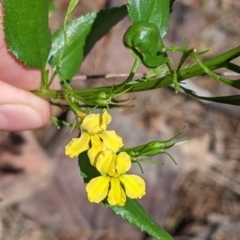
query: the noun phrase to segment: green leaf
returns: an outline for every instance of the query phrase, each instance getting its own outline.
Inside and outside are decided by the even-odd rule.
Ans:
[[[84,183],[88,183],[91,179],[96,177],[99,176],[100,176],[100,174],[95,167],[92,166],[89,160],[87,153],[87,151],[86,151],[82,153],[78,156],[78,165],[80,169],[80,173],[84,180]]]
[[[240,66],[239,66],[235,64],[230,62],[226,62],[224,65],[224,67],[228,69],[237,73],[240,73]]]
[[[51,0],[49,3],[49,11],[50,13],[55,10],[58,9],[58,5],[57,4],[52,2]]]
[[[78,4],[79,0],[71,0],[68,7],[64,20],[64,26],[65,26],[68,19],[68,18],[76,6]]]
[[[36,1],[30,0],[4,0],[4,24],[5,38],[9,49],[16,57],[18,59],[26,64],[27,66],[44,70],[47,60],[51,45],[51,36],[48,24],[49,0],[40,0]]]
[[[95,12],[84,16],[77,19],[72,20],[71,22],[66,25],[66,38],[67,42],[65,44],[64,28],[62,28],[56,32],[53,36],[52,43],[52,47],[49,60],[50,66],[55,67],[60,66],[60,77],[66,80],[70,80],[74,76],[82,62],[84,58],[84,53],[83,51],[87,35],[89,34],[92,25],[96,16]]]
[[[108,204],[105,204],[106,207],[111,209],[116,215],[120,215],[123,219],[127,221],[131,224],[136,226],[137,227],[142,231],[148,232],[147,233],[151,236],[152,236],[156,239],[168,240],[172,240],[173,238],[162,228],[157,224],[147,212],[136,200],[130,199],[128,198],[124,206],[123,207],[119,206],[112,206]]]
[[[59,29],[53,36],[53,40],[52,49],[50,54],[49,63],[54,67],[61,66],[60,71],[60,75],[64,80],[69,80],[75,75],[82,63],[86,56],[90,51],[96,42],[103,36],[117,23],[125,16],[127,15],[126,6],[121,6],[123,7],[109,9],[98,12],[94,12],[73,20],[66,25],[66,33],[67,45],[65,44],[64,37],[64,28]]]
[[[168,28],[169,23],[169,19],[171,10],[174,0],[147,0],[149,1],[143,0],[128,0],[128,3],[127,8],[133,24],[140,21],[146,21],[144,22],[154,23],[157,27],[159,31],[159,33],[161,37],[165,36]]]
[[[105,35],[107,34],[109,30],[126,16],[127,16],[127,10],[126,5],[122,5],[124,6],[103,10],[97,13],[97,15],[93,25],[92,26],[91,31],[87,38],[86,43],[84,50],[84,55],[86,58],[86,56],[91,50],[95,43]]]
[[[203,100],[215,102],[225,104],[235,105],[240,106],[240,95],[225,96],[213,97],[209,97],[199,96],[193,91],[189,89],[187,89],[181,86],[181,89],[188,94],[195,98]]]

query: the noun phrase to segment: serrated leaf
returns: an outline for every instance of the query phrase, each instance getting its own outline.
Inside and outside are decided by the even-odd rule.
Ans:
[[[51,43],[51,36],[48,24],[49,0],[34,1],[30,0],[4,0],[4,24],[5,38],[7,45],[9,49],[20,61],[24,62],[27,66],[44,70],[45,65],[47,60],[50,49]]]
[[[111,209],[116,215],[120,215],[123,219],[127,221],[131,224],[136,226],[137,227],[142,231],[144,231],[155,238],[155,239],[168,240],[173,240],[173,238],[162,228],[157,224],[147,212],[136,200],[130,199],[128,198],[124,206],[123,207],[119,206],[112,206],[108,204],[105,204],[106,207]]]
[[[94,12],[73,20],[66,25],[66,35],[68,43],[66,47],[64,40],[64,29],[62,28],[54,34],[53,39],[52,49],[50,54],[49,63],[55,68],[59,63],[61,67],[60,71],[61,75],[65,80],[69,80],[75,75],[82,63],[86,56],[90,51],[96,42],[103,36],[117,23],[125,16],[127,15],[126,6],[123,6],[119,8],[113,8],[105,10],[98,12]]]
[[[154,23],[158,28],[159,29],[159,33],[161,37],[165,36],[168,28],[169,23],[169,19],[171,10],[174,0],[147,0],[149,1],[143,0],[128,0],[128,4],[127,6],[130,18],[131,18],[133,24],[140,21],[145,21],[150,23]]]

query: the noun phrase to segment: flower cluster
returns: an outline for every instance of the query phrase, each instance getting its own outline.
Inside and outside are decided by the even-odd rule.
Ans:
[[[90,162],[96,168],[100,174],[100,176],[94,178],[87,184],[86,189],[89,201],[97,203],[103,201],[107,196],[107,200],[110,205],[115,205],[124,206],[126,200],[126,196],[133,199],[140,198],[145,195],[145,183],[143,179],[136,175],[126,173],[131,167],[131,157],[125,152],[118,153],[119,149],[123,146],[122,138],[117,135],[115,131],[107,131],[107,126],[111,121],[111,117],[105,108],[102,114],[92,114],[86,115],[80,112],[77,119],[80,124],[81,133],[79,138],[73,138],[65,148],[65,154],[72,158],[76,157],[82,152],[87,151]]]

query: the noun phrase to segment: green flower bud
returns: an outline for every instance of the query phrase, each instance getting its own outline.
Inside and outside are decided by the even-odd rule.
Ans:
[[[183,130],[183,129],[180,131],[171,138],[167,140],[163,141],[153,141],[146,144],[131,148],[122,148],[121,147],[120,152],[124,151],[125,152],[133,158],[137,158],[141,156],[154,156],[162,153],[166,153],[165,150],[174,146],[182,144],[186,142],[187,141],[183,141],[175,143],[169,143],[172,141],[180,135]]]
[[[102,105],[105,106],[111,103],[111,99],[110,95],[105,92],[99,92],[95,100],[96,103],[102,106]]]
[[[142,152],[142,155],[145,156],[154,156],[159,154],[162,153],[167,146],[167,144],[160,141],[154,141],[152,142],[151,142],[145,145],[145,147]]]
[[[170,147],[166,142],[160,141],[153,141],[146,144],[131,148],[125,148],[120,150],[126,152],[127,152],[129,156],[136,158],[134,157],[145,156],[154,156],[164,152],[165,149]],[[171,144],[172,147],[175,144]]]
[[[97,94],[97,99],[106,100],[109,98],[108,94],[105,92],[99,92],[98,96]]]

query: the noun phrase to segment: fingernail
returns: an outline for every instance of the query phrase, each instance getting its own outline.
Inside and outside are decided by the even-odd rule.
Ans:
[[[36,110],[28,106],[24,105],[17,104],[15,105],[11,104],[7,104],[5,105],[0,105],[0,129],[2,130],[15,131],[28,130],[37,128],[42,126],[43,122],[42,118],[41,117]]]

